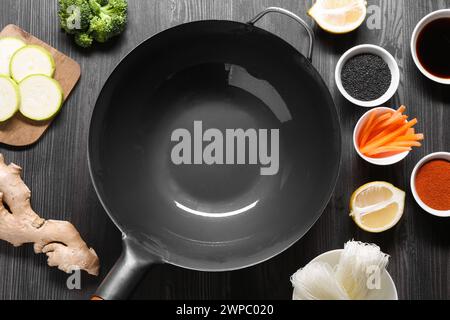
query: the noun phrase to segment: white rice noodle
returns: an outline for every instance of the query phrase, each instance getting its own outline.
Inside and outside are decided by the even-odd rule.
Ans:
[[[389,256],[383,253],[377,245],[364,243],[356,241],[348,241],[345,245],[340,257],[335,274],[337,281],[341,284],[345,291],[352,300],[358,300],[365,299],[369,291],[368,281],[371,274],[376,270],[379,275],[384,271],[388,263]]]
[[[348,300],[349,298],[342,287],[335,278],[334,270],[328,263],[318,262],[312,262],[292,275],[291,280],[294,287],[293,300]]]

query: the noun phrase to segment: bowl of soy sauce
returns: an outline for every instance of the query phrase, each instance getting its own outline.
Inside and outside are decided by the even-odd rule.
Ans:
[[[443,84],[450,85],[450,9],[443,9],[431,13],[422,18],[416,26],[413,32],[411,42],[411,50],[413,59],[417,67],[425,76],[434,81]]]

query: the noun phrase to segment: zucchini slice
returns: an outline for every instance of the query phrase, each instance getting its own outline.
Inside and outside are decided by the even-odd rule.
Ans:
[[[28,45],[23,47],[15,52],[11,59],[10,66],[10,72],[11,76],[15,81],[19,83],[28,76],[36,74],[46,75],[52,78],[55,68],[55,63],[53,58],[51,54],[47,50],[40,46],[34,45]]]
[[[21,95],[20,112],[28,119],[40,121],[49,119],[57,114],[61,107],[63,102],[63,92],[58,82],[52,78],[46,75],[30,75],[24,79],[19,83],[20,97]]]
[[[0,38],[0,75],[10,76],[9,68],[11,59],[14,53],[22,47],[26,46],[25,42],[18,38],[10,37]]]
[[[13,80],[6,76],[0,75],[0,122],[6,121],[10,118],[16,113],[19,108],[20,102],[20,97],[19,90],[17,84]]]

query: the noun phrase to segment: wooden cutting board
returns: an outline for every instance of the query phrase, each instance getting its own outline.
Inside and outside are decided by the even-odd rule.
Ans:
[[[0,33],[0,37],[16,37],[20,38],[28,44],[32,44],[39,45],[47,49],[53,56],[56,66],[54,77],[60,84],[63,90],[65,101],[80,78],[81,72],[79,64],[75,61],[39,39],[31,35],[16,25],[9,24]],[[42,121],[35,121],[29,120],[22,116],[18,112],[14,117],[0,124],[0,143],[6,144],[12,146],[26,146],[35,143],[44,133],[51,123],[53,119]]]

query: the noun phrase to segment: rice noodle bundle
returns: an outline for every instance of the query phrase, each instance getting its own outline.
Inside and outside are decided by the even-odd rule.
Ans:
[[[334,271],[328,263],[318,262],[311,262],[302,269],[300,269],[290,277],[294,288],[293,300],[347,300],[349,299],[343,288],[337,281],[335,277]]]
[[[345,290],[350,298],[356,300],[365,299],[369,291],[368,282],[370,271],[378,270],[380,276],[388,263],[389,256],[383,253],[377,245],[364,243],[356,241],[348,241],[345,245],[340,257],[339,262],[337,266],[335,275],[337,280]]]

